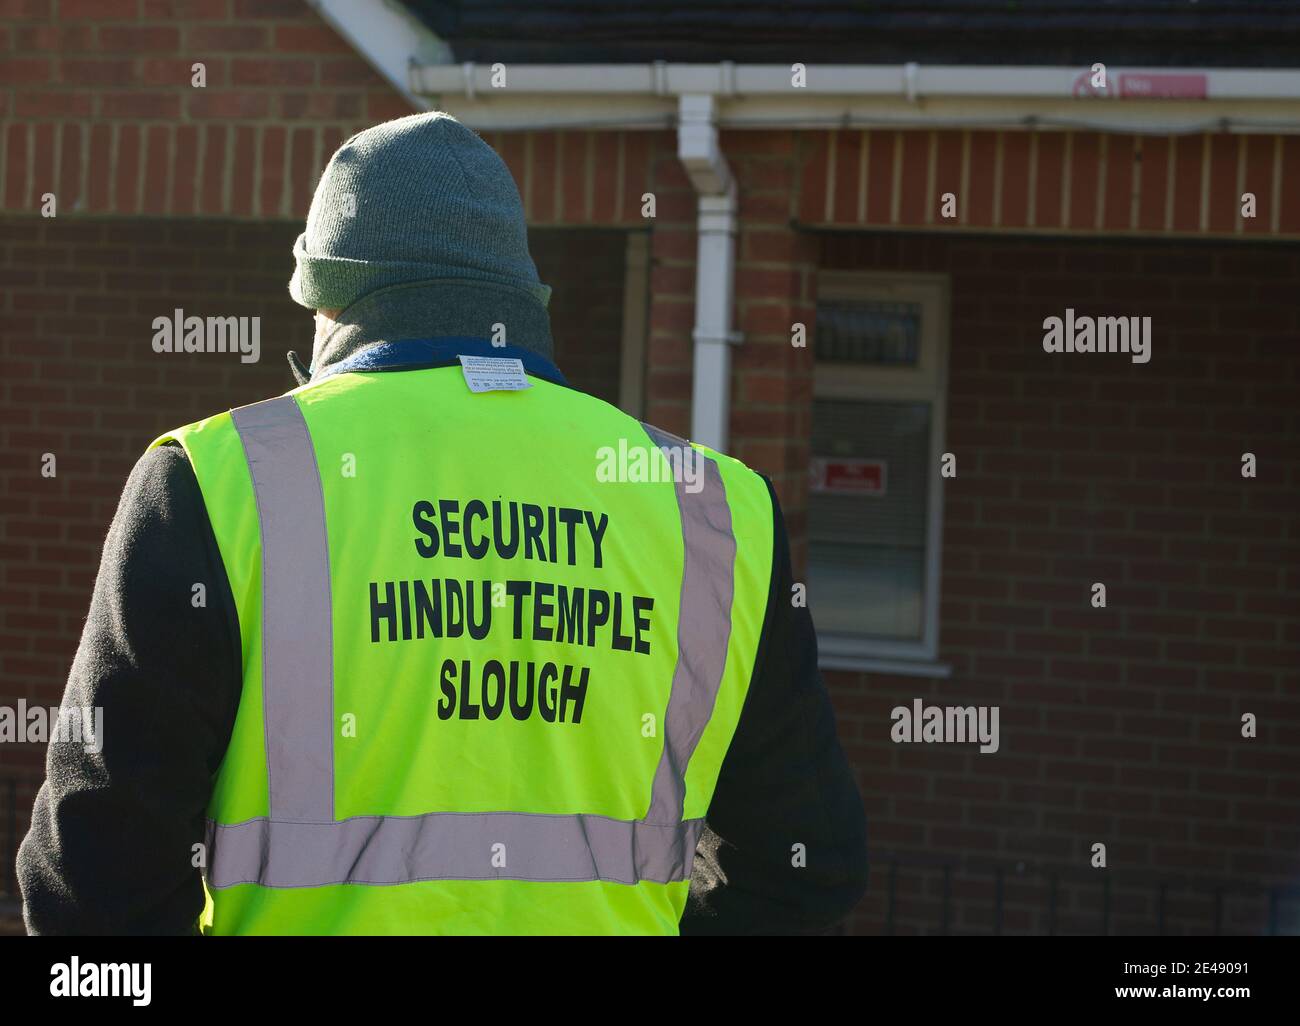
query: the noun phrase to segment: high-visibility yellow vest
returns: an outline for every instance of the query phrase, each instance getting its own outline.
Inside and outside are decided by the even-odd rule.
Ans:
[[[599,400],[532,374],[521,390],[471,393],[459,365],[410,370],[342,373],[163,435],[183,445],[199,482],[238,612],[244,681],[236,721],[207,811],[205,933],[623,933],[674,934],[684,908],[696,843],[751,680],[769,594],[773,540],[772,503],[764,480],[731,458],[652,429]]]

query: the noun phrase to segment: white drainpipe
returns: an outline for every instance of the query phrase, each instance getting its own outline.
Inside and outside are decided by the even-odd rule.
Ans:
[[[737,200],[736,184],[718,142],[715,95],[703,93],[681,95],[679,102],[678,154],[698,196],[698,228],[691,427],[691,439],[725,452],[729,435],[731,348],[742,336],[732,328]]]

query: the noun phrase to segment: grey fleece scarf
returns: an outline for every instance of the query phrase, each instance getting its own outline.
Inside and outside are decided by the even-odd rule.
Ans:
[[[395,285],[367,294],[342,312],[335,327],[314,345],[310,369],[304,365],[295,352],[288,357],[296,379],[302,385],[312,376],[377,343],[407,339],[455,336],[490,339],[504,335],[505,343],[527,349],[553,360],[553,345],[547,311],[529,295],[506,286],[467,280],[436,280]]]

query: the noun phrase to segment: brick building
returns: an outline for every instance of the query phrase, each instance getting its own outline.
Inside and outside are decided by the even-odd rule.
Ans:
[[[292,244],[327,156],[354,130],[429,106],[453,111],[501,152],[521,187],[540,276],[552,286],[557,360],[572,382],[670,430],[720,445],[776,482],[822,641],[823,665],[870,817],[873,885],[850,925],[855,932],[1261,932],[1300,930],[1300,690],[1300,73],[1288,71],[1300,49],[1296,15],[1233,16],[1231,3],[1201,3],[1196,26],[1160,1],[1121,24],[1067,30],[1068,3],[1008,23],[990,10],[928,20],[897,5],[823,4],[847,18],[831,29],[775,5],[703,5],[683,35],[680,5],[648,2],[631,22],[595,5],[579,22],[528,6],[313,0],[0,0],[0,391],[0,704],[57,704],[119,488],[143,447],[161,430],[290,388],[284,352],[311,350],[311,318],[287,298]],[[261,316],[262,360],[153,353],[151,321],[177,307],[198,315]],[[891,742],[891,711],[913,703],[999,706],[1000,750]],[[1077,316],[1151,318],[1150,355],[1045,352],[1045,320]],[[42,774],[41,745],[0,745],[0,840],[7,870]],[[1090,868],[1093,844],[1107,845],[1107,870]],[[1258,717],[1258,737],[1241,738],[1244,713]]]

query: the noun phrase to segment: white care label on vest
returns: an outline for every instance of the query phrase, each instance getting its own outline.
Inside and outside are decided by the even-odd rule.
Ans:
[[[505,391],[521,390],[531,387],[524,370],[522,362],[519,358],[487,357],[460,355],[458,356],[467,385],[472,392]]]

